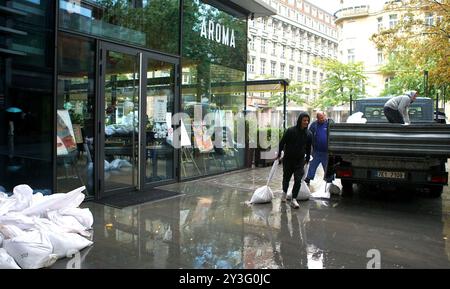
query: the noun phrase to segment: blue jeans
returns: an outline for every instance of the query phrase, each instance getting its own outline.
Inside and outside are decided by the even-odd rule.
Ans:
[[[331,177],[327,177],[328,153],[326,152],[313,152],[312,157],[313,155],[313,159],[310,163],[310,164],[307,176],[307,180],[311,180],[314,179],[315,174],[319,164],[323,164],[322,165],[324,172],[324,178],[327,182],[331,182],[334,178],[334,173]]]

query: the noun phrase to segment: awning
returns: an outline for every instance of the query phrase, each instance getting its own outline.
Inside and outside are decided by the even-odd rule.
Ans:
[[[229,1],[243,8],[249,12],[249,14],[253,14],[253,17],[261,17],[273,15],[277,14],[277,10],[261,0],[231,0]]]

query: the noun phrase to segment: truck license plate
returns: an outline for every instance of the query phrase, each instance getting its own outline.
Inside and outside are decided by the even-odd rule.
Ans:
[[[382,171],[377,171],[377,172],[376,176],[380,178],[386,178],[401,179],[405,179],[405,172],[400,172]]]

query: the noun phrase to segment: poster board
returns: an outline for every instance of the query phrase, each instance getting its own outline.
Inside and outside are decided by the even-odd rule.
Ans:
[[[193,125],[194,139],[196,147],[197,148],[198,148],[201,153],[211,152],[214,148],[213,143],[211,137],[207,132],[206,126],[201,124],[195,123]]]
[[[83,143],[83,139],[82,135],[81,126],[78,124],[73,124],[73,129],[76,143],[79,144],[79,143]]]
[[[77,149],[73,127],[68,110],[57,110],[57,155],[66,155],[73,151]]]

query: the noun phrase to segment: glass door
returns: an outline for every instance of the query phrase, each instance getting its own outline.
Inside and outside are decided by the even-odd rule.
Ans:
[[[100,43],[100,106],[99,116],[100,150],[100,163],[105,165],[99,166],[100,192],[101,197],[123,190],[139,189],[138,177],[139,167],[139,147],[140,137],[139,130],[140,107],[139,103],[140,85],[141,53],[137,50],[106,43]]]
[[[153,184],[165,181],[173,180],[175,176],[175,169],[173,139],[173,129],[172,118],[174,111],[175,82],[176,64],[160,60],[156,60],[148,56],[144,58],[146,75],[146,79],[145,98],[144,102],[146,123],[144,128],[146,140],[145,151],[146,158],[144,164],[145,184]]]

